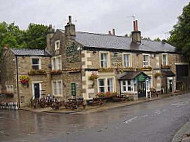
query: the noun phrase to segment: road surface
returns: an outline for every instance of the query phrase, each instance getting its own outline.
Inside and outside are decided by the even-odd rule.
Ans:
[[[11,142],[34,142],[38,141],[43,142],[170,142],[175,134],[178,130],[184,124],[189,120],[190,116],[190,94],[185,94],[183,95],[166,98],[159,100],[113,109],[101,112],[92,113],[86,114],[67,114],[45,113],[35,113],[27,111],[0,111],[0,141]]]

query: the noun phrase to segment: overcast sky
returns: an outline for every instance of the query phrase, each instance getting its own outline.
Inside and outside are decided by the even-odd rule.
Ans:
[[[68,19],[68,15],[71,15],[77,31],[84,31],[98,33],[106,33],[114,27],[117,35],[122,35],[129,34],[132,30],[132,23],[133,19],[131,16],[135,15],[135,17],[139,22],[139,28],[141,31],[143,37],[150,37],[153,39],[157,37],[164,38],[169,36],[167,33],[172,29],[173,25],[177,23],[177,18],[182,12],[183,7],[188,4],[189,0],[0,0],[0,22],[5,21],[8,23],[14,22],[22,29],[26,29],[29,23],[38,23],[47,25],[52,24],[56,29],[59,28],[63,29]]]

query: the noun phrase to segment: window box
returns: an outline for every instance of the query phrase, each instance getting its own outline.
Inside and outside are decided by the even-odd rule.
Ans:
[[[125,71],[135,71],[135,68],[131,67],[127,67],[123,68],[118,68],[117,71],[121,73]]]
[[[161,65],[161,68],[164,69],[170,69],[172,67],[169,65]]]
[[[51,75],[55,75],[62,74],[62,70],[52,70],[51,73]]]
[[[113,72],[114,70],[114,68],[99,68],[98,71],[101,72]]]
[[[152,69],[152,67],[149,66],[141,68],[142,71],[151,71]]]
[[[46,75],[47,74],[45,70],[32,70],[27,74],[32,75]]]

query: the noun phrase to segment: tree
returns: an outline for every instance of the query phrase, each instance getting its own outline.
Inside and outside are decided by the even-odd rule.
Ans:
[[[26,31],[26,40],[27,48],[35,49],[37,48],[44,49],[46,46],[46,39],[47,29],[48,27],[41,24],[29,24],[28,29]]]
[[[154,39],[154,41],[160,41],[162,40],[158,37],[159,38]]]
[[[184,55],[189,62],[190,60],[190,3],[184,7],[183,10],[182,14],[178,17],[178,23],[175,25],[174,26],[172,31],[170,31],[171,36],[170,37],[168,41],[168,42],[176,47],[176,50]]]

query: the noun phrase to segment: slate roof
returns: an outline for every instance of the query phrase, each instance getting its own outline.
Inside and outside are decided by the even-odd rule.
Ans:
[[[117,49],[135,51],[139,51],[158,52],[175,52],[175,47],[170,45],[170,44],[159,42],[158,41],[144,40],[141,41],[141,44],[138,44],[132,43],[132,39],[128,37],[120,36],[115,36],[107,34],[99,34],[84,32],[76,32],[76,35],[75,40],[81,44],[85,47],[98,48],[113,49]],[[64,33],[64,30],[60,30],[60,31]]]
[[[144,73],[139,71],[128,71],[126,72],[125,72],[118,76],[118,79],[121,80],[130,80],[134,79],[142,73],[143,74],[148,77],[150,76],[148,76]]]
[[[21,56],[51,56],[49,52],[45,50],[45,51],[41,49],[10,49],[13,53],[14,55]]]

